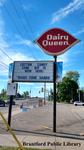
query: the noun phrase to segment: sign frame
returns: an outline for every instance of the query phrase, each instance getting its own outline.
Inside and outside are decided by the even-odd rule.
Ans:
[[[13,71],[12,82],[30,82],[28,83],[32,82],[36,82],[41,83],[41,82],[45,83],[43,82],[53,83],[53,64],[54,62],[53,61],[49,61],[45,60],[47,61],[14,61],[14,66]],[[33,81],[35,80],[29,81],[31,80],[27,80],[23,81],[25,80],[18,81],[20,80],[15,80],[14,77],[14,72],[15,64],[16,62],[21,62],[26,63],[27,62],[32,63],[36,62],[39,63],[51,63],[52,62],[52,81],[46,80],[44,78],[44,81],[38,81],[40,80]]]

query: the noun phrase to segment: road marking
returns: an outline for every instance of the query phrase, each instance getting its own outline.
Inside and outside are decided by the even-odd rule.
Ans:
[[[53,129],[47,126],[40,126],[46,129],[52,130]]]

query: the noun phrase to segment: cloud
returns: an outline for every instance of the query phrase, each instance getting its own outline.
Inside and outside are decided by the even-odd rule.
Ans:
[[[0,57],[1,61],[0,62],[0,75],[4,75],[7,76],[8,74],[8,68],[9,64],[13,62],[13,61],[8,58],[9,57],[4,56],[3,52]],[[10,52],[10,57],[15,61],[30,61],[35,59],[33,57],[27,56],[22,53],[18,52],[19,53],[12,52],[11,54]],[[2,65],[2,62],[6,64],[4,65]],[[3,59],[2,60],[2,58],[3,58]]]
[[[78,31],[77,32],[75,35],[78,35],[84,33],[84,28],[82,28]]]
[[[31,3],[30,5],[29,3],[28,5],[22,4],[22,8],[27,11],[29,11],[29,12],[33,10],[32,7]]]
[[[63,65],[67,65],[67,64],[69,61],[69,56],[67,52],[66,53],[59,56],[58,57],[57,61],[63,61]]]
[[[10,41],[8,41],[10,42],[6,41],[6,37],[5,30],[4,31],[5,27],[4,21],[1,15],[0,16],[0,75],[3,75],[7,76],[8,74],[8,68],[9,64],[13,62],[13,60],[16,61],[16,60],[19,61],[29,61],[27,60],[31,61],[29,60],[34,60],[34,58],[28,55],[24,54],[20,52],[17,52],[17,50],[11,46]],[[20,42],[26,45],[31,47],[33,45],[31,41],[27,40],[20,40]],[[1,0],[0,3],[2,2]],[[5,55],[6,54],[8,55]]]
[[[34,45],[32,41],[31,40],[21,39],[21,37],[17,44],[20,44],[25,45],[29,47],[34,47]]]
[[[15,53],[17,52],[14,52],[14,48],[10,54],[10,58],[12,59],[11,61],[8,57],[4,56],[3,52],[1,56],[0,57],[1,58],[3,58],[3,61],[6,65],[10,65],[8,64],[11,63],[14,61],[27,61],[36,60],[32,57],[31,57],[19,52]],[[12,60],[13,60],[13,61],[12,62]],[[0,62],[1,62],[1,61],[0,60]]]
[[[84,7],[84,0],[73,0],[73,1],[68,4],[68,5],[63,8],[62,8],[53,14],[52,20],[52,24],[55,23],[55,22],[60,20],[66,17],[75,11],[80,9],[80,8]]]
[[[13,60],[16,61],[30,61],[35,59],[33,57],[27,56],[22,53],[18,52],[19,53],[12,53],[10,54]]]

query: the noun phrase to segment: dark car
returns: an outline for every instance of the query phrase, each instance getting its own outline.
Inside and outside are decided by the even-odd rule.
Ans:
[[[9,105],[10,103],[10,101],[8,101],[5,103]],[[12,101],[12,105],[15,105],[15,101]]]
[[[1,98],[0,101],[0,106],[5,107],[5,103]]]

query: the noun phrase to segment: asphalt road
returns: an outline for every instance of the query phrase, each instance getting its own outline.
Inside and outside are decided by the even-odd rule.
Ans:
[[[18,114],[16,115],[18,116],[13,116],[12,121],[12,127],[15,129],[26,131],[43,132],[51,133],[53,130],[53,105],[54,104],[50,103],[44,106],[31,109],[30,109],[26,112],[22,112]],[[75,106],[72,104],[57,104],[56,124],[56,131],[60,133],[61,132],[65,133],[76,134],[80,135],[80,134],[84,133],[84,107],[82,106]]]
[[[15,101],[16,105],[12,105],[12,107],[13,111],[17,110],[17,108],[21,106],[22,102],[24,105],[24,107],[28,107],[33,105],[37,105],[38,103],[38,99],[34,98],[34,99],[21,100],[17,100]],[[8,113],[9,105],[7,104],[6,103],[5,107],[0,107],[0,110],[3,114]]]
[[[22,100],[18,100],[14,101],[16,102],[16,105],[20,106],[23,102],[23,104],[26,108],[27,105],[27,107],[31,106],[35,104],[36,106],[38,104],[39,98],[29,98],[31,99]]]
[[[43,133],[47,133],[51,134],[53,131],[53,104],[51,103],[47,103],[47,104],[41,107],[31,108],[33,109],[27,109],[27,111],[25,112],[21,112],[16,115],[12,117],[11,126],[14,130],[21,131],[17,133],[20,134],[21,133],[27,134],[27,130],[29,132]],[[71,134],[82,135],[84,132],[84,106],[75,106],[72,104],[57,104],[57,111],[56,118],[56,129],[57,133],[66,133]],[[4,131],[4,130],[0,132],[3,133]],[[29,104],[28,105],[29,107]]]

